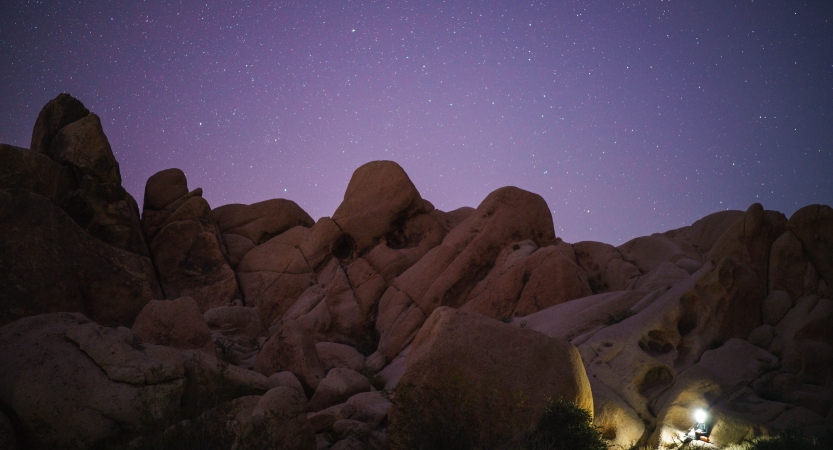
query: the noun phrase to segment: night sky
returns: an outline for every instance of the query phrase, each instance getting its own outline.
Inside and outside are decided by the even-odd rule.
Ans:
[[[541,194],[550,205],[557,235],[569,242],[596,240],[618,245],[631,238],[686,225],[707,214],[724,209],[745,209],[755,201],[788,215],[808,203],[833,203],[833,2],[711,1],[419,1],[171,2],[141,1],[27,2],[3,0],[0,11],[0,142],[29,147],[32,126],[41,107],[60,92],[71,93],[100,117],[119,163],[125,188],[141,203],[146,179],[158,170],[179,166],[187,175],[190,188],[202,187],[209,204],[250,203],[272,198],[291,198],[315,218],[333,214],[356,167],[371,160],[390,159],[402,165],[424,198],[443,210],[478,205],[487,194],[500,186],[513,185]]]

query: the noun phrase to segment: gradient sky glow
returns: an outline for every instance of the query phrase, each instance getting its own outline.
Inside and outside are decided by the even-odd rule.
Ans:
[[[754,201],[788,214],[809,203],[833,203],[833,2],[763,1],[417,1],[222,1],[67,1],[27,2],[7,0],[0,7],[0,142],[27,147],[40,107],[61,92],[69,92],[100,116],[119,163],[125,187],[141,203],[145,180],[158,170],[177,166],[187,174],[190,188],[202,187],[209,204],[250,203],[271,198],[291,198],[315,218],[334,213],[354,169],[369,160],[391,159],[402,165],[423,196],[441,210],[478,205],[491,190],[510,184],[541,194],[550,205],[557,235],[570,242],[597,240],[618,245],[634,237],[686,225],[709,213],[724,209],[745,209]]]

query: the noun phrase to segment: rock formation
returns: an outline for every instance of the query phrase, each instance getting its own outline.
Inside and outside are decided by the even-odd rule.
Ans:
[[[403,414],[396,392],[427,392],[460,378],[482,395],[494,415],[477,419],[493,434],[517,440],[517,430],[501,422],[513,405],[523,404],[512,425],[534,424],[550,397],[562,396],[592,412],[606,440],[621,447],[669,445],[693,425],[692,408],[709,410],[712,443],[722,446],[797,425],[807,434],[824,435],[833,429],[833,210],[827,205],[808,205],[788,217],[755,203],[745,211],[721,211],[681,228],[636,238],[619,246],[589,241],[570,244],[555,236],[550,210],[541,196],[511,186],[495,190],[476,207],[437,211],[395,161],[373,161],[356,169],[333,216],[314,219],[287,198],[210,208],[199,188],[189,190],[185,173],[176,168],[159,171],[147,180],[141,218],[135,201],[121,186],[120,171],[98,117],[64,93],[45,106],[35,123],[30,150],[0,144],[0,409],[0,445],[4,448],[153,448],[192,445],[196,435],[231,448],[387,449],[387,432]]]

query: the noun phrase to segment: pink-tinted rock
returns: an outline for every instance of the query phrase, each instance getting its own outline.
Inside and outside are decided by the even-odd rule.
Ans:
[[[288,387],[277,387],[269,391],[261,397],[252,411],[244,410],[242,414],[238,414],[237,419],[240,424],[240,432],[233,446],[233,450],[259,450],[269,448],[281,448],[297,450],[316,450],[316,444],[315,433],[306,415],[307,402],[303,395]]]
[[[515,404],[518,394],[527,399],[523,409],[513,413],[520,423],[533,423],[543,411],[549,398],[562,397],[593,413],[593,402],[590,386],[578,351],[568,343],[550,338],[539,332],[520,328],[478,315],[460,312],[449,307],[440,307],[435,310],[417,335],[408,357],[408,367],[399,384],[412,384],[418,393],[449,382],[452,377],[457,377],[476,391],[494,393],[494,398],[489,406],[479,405],[490,413],[482,418],[488,422],[482,425],[498,436],[518,430],[509,430],[504,418]],[[398,412],[394,407],[392,416]]]
[[[177,207],[173,213],[163,223],[160,230],[152,240],[151,247],[155,264],[159,273],[163,290],[168,298],[187,296],[193,297],[203,312],[215,307],[231,305],[234,300],[241,297],[234,272],[229,266],[222,252],[220,235],[210,218],[210,207],[202,197],[193,196]]]
[[[0,256],[0,289],[3,299],[0,309],[0,325],[25,316],[50,312],[65,311],[81,312],[97,322],[110,326],[121,325],[130,326],[145,304],[161,294],[150,259],[109,245],[88,235],[67,215],[45,197],[23,190],[0,190]]]
[[[212,356],[216,355],[214,346],[208,326],[195,301],[189,297],[183,297],[173,300],[151,300],[140,312],[131,328],[135,335],[145,342],[183,349],[193,349],[200,350]]]
[[[792,231],[802,244],[806,255],[814,265],[820,276],[826,283],[828,287],[833,286],[833,208],[827,205],[808,205],[795,212],[790,218],[786,226],[787,230]]]
[[[304,328],[294,321],[288,320],[282,322],[265,343],[255,359],[254,370],[268,376],[278,372],[290,371],[297,377],[306,390],[314,390],[325,376],[324,367],[317,353],[314,342]]]
[[[696,221],[692,225],[673,230],[668,231],[662,234],[675,240],[684,242],[692,246],[700,252],[705,253],[709,252],[714,244],[726,230],[727,230],[743,216],[744,212],[735,210],[727,210],[713,213],[706,216]]]
[[[47,153],[53,140],[60,129],[69,124],[86,117],[90,112],[82,103],[70,95],[65,93],[61,93],[57,97],[46,104],[40,112],[33,129],[32,137],[30,148],[33,152]]]
[[[157,172],[148,179],[146,183],[144,195],[143,206],[143,210],[162,210],[168,205],[188,194],[187,180],[185,174],[179,168],[172,168]]]
[[[611,245],[599,242],[589,241],[584,241],[573,244],[577,264],[588,274],[588,282],[594,293],[601,293],[632,289],[641,273],[638,268],[631,263],[624,260],[619,250]]]
[[[309,411],[319,411],[333,405],[345,402],[354,395],[363,392],[369,392],[371,387],[368,379],[359,373],[351,369],[345,368],[334,368],[328,372],[326,376],[319,384],[309,403]]]
[[[776,238],[784,232],[787,221],[784,215],[775,211],[766,211],[759,203],[750,206],[743,216],[720,237],[709,252],[709,257],[714,263],[724,258],[730,258],[737,263],[745,265],[751,268],[762,284],[762,288],[766,290],[771,247]]]
[[[222,234],[222,237],[227,249],[228,253],[230,267],[233,269],[237,269],[244,256],[255,247],[255,244],[247,238],[236,234]]]
[[[472,214],[474,213],[475,209],[471,207],[462,207],[452,211],[446,212],[438,210],[434,210],[429,213],[432,217],[436,218],[448,233]]]
[[[120,185],[121,181],[119,166],[114,156],[108,140],[103,131],[99,117],[95,114],[88,114],[82,118],[66,125],[59,129],[45,154],[60,164],[68,164],[85,174],[89,175],[99,182],[104,183],[115,183]]]
[[[545,201],[538,195],[513,187],[503,187],[489,194],[473,214],[450,232],[440,245],[432,249],[415,264],[392,282],[394,289],[389,288],[379,302],[379,317],[375,326],[380,334],[379,352],[389,360],[402,350],[419,328],[422,320],[438,306],[458,307],[463,304],[476,283],[484,278],[492,268],[501,250],[511,243],[529,239],[539,246],[549,243],[555,238],[549,209]],[[419,309],[418,315],[410,305]],[[404,323],[408,328],[400,328]]]
[[[184,368],[179,356],[174,349],[150,345],[138,346],[130,330],[125,328],[116,329],[99,326],[78,313],[54,313],[24,318],[0,328],[0,403],[14,413],[18,425],[27,438],[27,448],[106,448],[107,443],[131,437],[146,431],[148,426],[166,426],[177,417],[185,385]]]
[[[331,342],[317,342],[316,349],[326,371],[335,368],[348,368],[357,371],[364,365],[365,357],[357,350],[353,347],[347,345]]]
[[[360,253],[374,244],[381,238],[416,213],[423,211],[423,202],[417,190],[402,168],[394,161],[373,161],[360,166],[353,174],[344,195],[344,199],[333,215],[333,219],[346,234],[352,239],[355,252]]]
[[[293,201],[282,199],[272,199],[248,205],[240,204],[231,204],[221,206],[212,210],[211,214],[223,234],[235,234],[247,238],[257,246],[276,236],[296,226],[312,227],[314,222],[310,216]]]
[[[592,294],[585,272],[575,262],[575,256],[571,247],[567,244],[562,247],[551,245],[540,249],[531,241],[525,241],[504,248],[488,276],[476,285],[461,308],[461,311],[473,312],[497,319],[502,319],[531,314],[557,304]]]
[[[258,309],[241,306],[226,306],[211,309],[205,312],[204,317],[210,331],[214,334],[219,334],[227,339],[244,346],[250,346],[256,343],[257,339],[262,335],[265,330]]]
[[[674,263],[682,259],[691,259],[699,262],[703,262],[703,257],[693,246],[681,241],[676,241],[660,234],[639,237],[625,243],[617,248],[623,259],[635,265],[643,273],[647,273],[655,269],[664,262]]]

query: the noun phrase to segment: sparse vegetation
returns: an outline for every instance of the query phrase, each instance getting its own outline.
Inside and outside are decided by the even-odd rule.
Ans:
[[[418,387],[411,384],[399,384],[393,396],[394,408],[391,413],[387,435],[390,448],[400,450],[436,450],[449,449],[462,450],[499,448],[517,450],[608,450],[599,430],[593,426],[590,413],[580,408],[574,403],[561,399],[550,401],[537,424],[518,422],[519,412],[528,411],[528,399],[522,392],[514,393],[508,405],[495,391],[473,385],[460,373],[454,373],[438,384],[428,387]]]
[[[796,449],[807,450],[828,450],[833,448],[833,437],[829,436],[825,439],[814,438],[805,436],[800,428],[788,428],[777,433],[771,436],[764,437],[760,437],[744,443],[727,447],[726,450],[792,450]]]
[[[574,403],[560,398],[550,401],[535,429],[526,437],[522,450],[607,450],[607,445],[603,439],[601,431],[592,424],[592,417],[589,412],[581,408]]]

